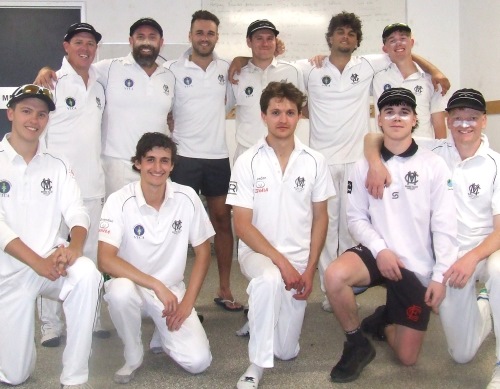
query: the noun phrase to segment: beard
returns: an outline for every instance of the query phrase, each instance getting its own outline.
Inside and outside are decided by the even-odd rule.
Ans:
[[[132,53],[133,57],[138,64],[142,67],[150,67],[154,65],[157,58],[159,54],[160,49],[150,45],[141,45],[133,47]],[[145,54],[140,51],[143,49],[148,49],[152,52],[149,54]]]

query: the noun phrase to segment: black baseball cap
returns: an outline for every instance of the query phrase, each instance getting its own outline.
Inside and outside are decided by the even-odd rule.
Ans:
[[[27,98],[37,98],[43,101],[48,105],[49,111],[55,111],[55,105],[53,100],[53,96],[50,90],[41,86],[36,85],[32,84],[27,84],[17,88],[12,94],[10,99],[7,104],[7,108],[11,108],[13,104],[18,102]]]
[[[273,31],[276,37],[279,33],[279,31],[278,31],[273,23],[266,19],[261,19],[263,20],[257,20],[253,22],[249,25],[247,29],[247,33],[246,38],[250,38],[253,33],[258,30],[263,29],[269,29]]]
[[[386,39],[386,38],[390,36],[393,32],[398,31],[405,31],[411,34],[411,29],[407,24],[403,23],[394,23],[387,25],[384,29],[382,35],[382,39],[384,43]]]
[[[402,103],[401,102],[405,103],[410,106],[414,109],[416,108],[416,99],[414,95],[410,90],[403,88],[392,88],[384,91],[380,96],[377,103],[377,106],[380,112],[383,107],[387,106],[394,102]]]
[[[152,27],[158,31],[160,35],[160,37],[163,37],[163,30],[159,23],[153,19],[148,17],[138,19],[135,23],[134,22],[130,28],[130,36],[132,36],[136,29],[142,26],[146,25]]]
[[[486,104],[485,100],[483,96],[479,91],[472,89],[465,88],[455,91],[449,100],[447,106],[444,110],[449,111],[455,108],[469,108],[486,113]]]
[[[77,34],[82,32],[86,32],[92,34],[98,44],[101,39],[102,39],[102,35],[95,30],[93,26],[87,23],[80,22],[78,23],[72,24],[68,29],[64,37],[64,41],[69,42],[73,36]]]

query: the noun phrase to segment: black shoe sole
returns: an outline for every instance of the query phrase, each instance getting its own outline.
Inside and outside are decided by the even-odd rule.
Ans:
[[[59,347],[61,343],[61,337],[59,336],[45,341],[40,344],[44,347],[52,348]]]
[[[99,330],[93,332],[93,336],[94,338],[103,339],[107,339],[111,337],[111,332],[107,330]]]

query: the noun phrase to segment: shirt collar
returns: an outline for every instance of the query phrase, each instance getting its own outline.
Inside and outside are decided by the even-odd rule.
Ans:
[[[62,62],[61,69],[59,70],[67,74],[71,74],[79,76],[78,74],[69,62],[66,55],[65,57],[64,55]],[[94,66],[92,63],[89,69],[89,82],[90,82],[96,79],[96,75],[95,71]]]
[[[413,156],[417,151],[418,150],[418,146],[414,140],[412,138],[412,141],[410,145],[407,150],[406,150],[402,153],[396,156],[406,158]],[[385,162],[392,158],[395,154],[388,150],[385,146],[386,145],[382,145],[381,151],[381,155]]]
[[[1,142],[1,146],[0,146],[4,151],[9,161],[13,162],[15,158],[18,157],[24,160],[22,156],[17,153],[8,140],[9,137],[10,139],[11,133],[7,133],[4,137]],[[39,140],[38,145],[37,151],[36,152],[35,157],[42,154],[47,150],[44,146],[44,142],[41,140]]]
[[[252,59],[250,59],[247,65],[250,70],[254,71],[258,70],[262,70],[261,68],[256,66],[252,61]],[[276,67],[278,63],[278,61],[275,56],[269,66],[265,69],[263,70],[267,70],[267,69],[272,67]]]
[[[150,207],[146,202],[141,186],[141,184],[140,180],[135,183],[134,193],[135,192],[137,204],[139,208],[143,207],[144,206]],[[174,197],[174,193],[173,184],[169,177],[167,180],[165,198],[163,202],[162,207],[166,204],[167,200]]]
[[[417,72],[421,78],[425,77],[425,73],[419,65],[415,62],[413,62],[417,69],[417,70],[416,74]],[[399,73],[399,69],[395,63],[391,62],[388,66],[388,68],[392,68],[398,71]]]
[[[304,150],[305,146],[295,134],[294,136],[294,151],[300,152]],[[267,149],[272,149],[272,147],[268,144],[266,140],[266,135],[259,140],[257,144],[259,149],[263,147]]]
[[[189,58],[192,53],[192,48],[188,48],[181,56],[180,59],[184,61],[185,61],[186,66],[190,66],[199,67],[194,62],[189,59]],[[219,57],[215,51],[213,51],[212,54],[212,63],[220,59],[219,58]]]

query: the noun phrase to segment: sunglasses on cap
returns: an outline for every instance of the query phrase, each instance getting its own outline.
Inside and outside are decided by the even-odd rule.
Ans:
[[[34,98],[38,98],[44,101],[48,104],[50,112],[51,111],[55,110],[55,105],[53,101],[53,96],[51,91],[47,88],[40,86],[32,84],[28,84],[21,86],[14,91],[11,98],[8,103],[6,107],[10,107],[14,102],[22,100],[22,99],[31,97]]]

